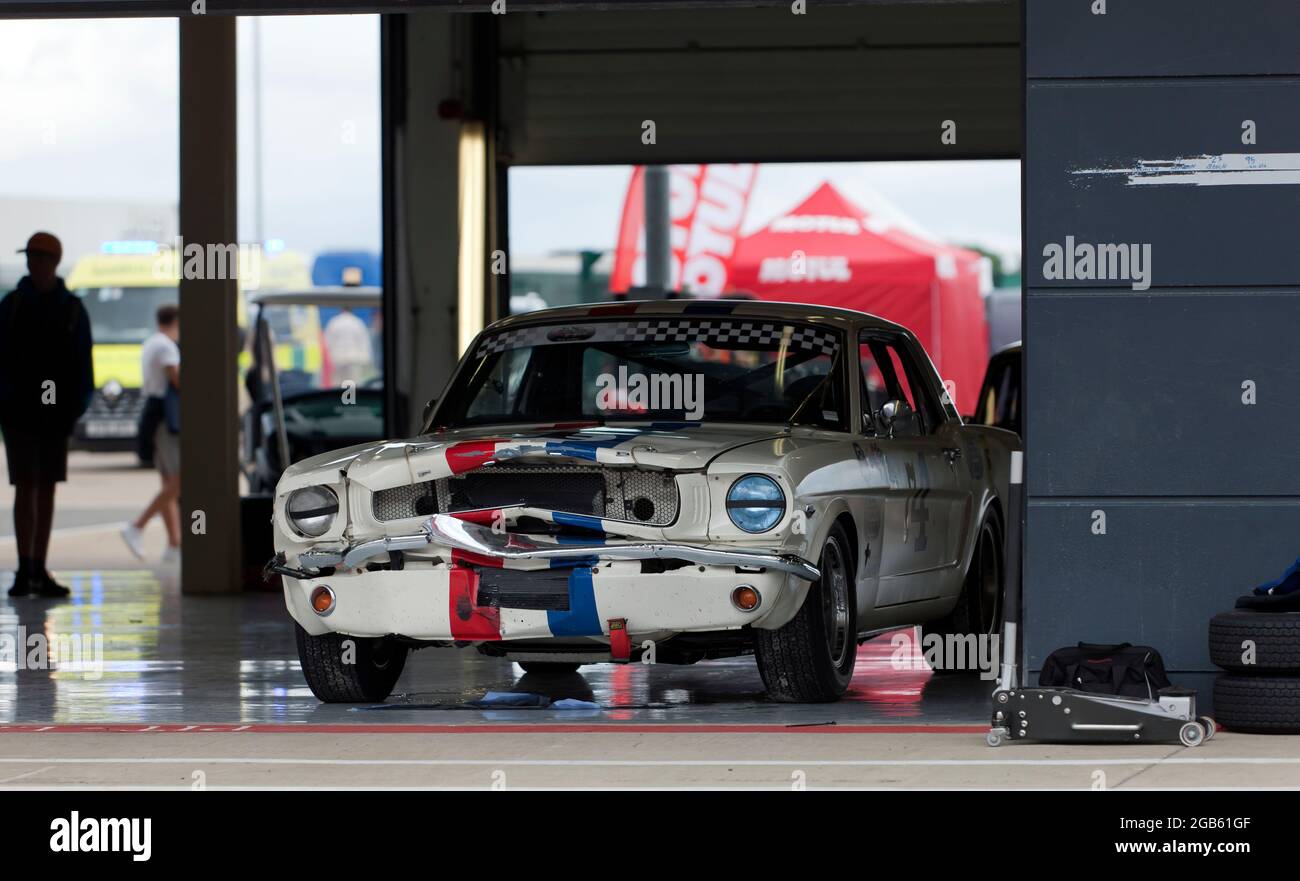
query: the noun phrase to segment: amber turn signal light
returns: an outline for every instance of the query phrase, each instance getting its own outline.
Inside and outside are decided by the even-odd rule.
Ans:
[[[317,587],[312,591],[310,599],[313,610],[320,616],[328,615],[335,607],[336,598],[332,590],[327,586],[322,585]]]
[[[761,596],[756,589],[748,585],[742,585],[737,587],[732,591],[731,600],[734,606],[742,612],[751,612],[757,609],[761,604]]]

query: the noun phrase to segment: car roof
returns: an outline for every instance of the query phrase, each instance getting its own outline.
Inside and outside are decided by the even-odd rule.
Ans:
[[[610,318],[650,318],[682,315],[701,318],[722,317],[796,320],[816,324],[829,324],[848,329],[866,328],[905,331],[901,326],[874,315],[853,310],[821,305],[759,300],[718,298],[714,299],[696,299],[617,301],[566,306],[513,315],[493,323],[487,330],[494,331],[531,324]]]
[[[382,289],[377,287],[355,287],[332,286],[307,288],[300,290],[275,290],[261,291],[250,294],[250,301],[255,304],[267,306],[278,305],[313,305],[331,307],[353,307],[362,308],[380,306],[382,298]]]

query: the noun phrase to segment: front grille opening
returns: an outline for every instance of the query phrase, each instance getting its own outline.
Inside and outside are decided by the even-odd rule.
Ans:
[[[577,465],[517,464],[491,465],[463,474],[422,483],[381,490],[372,494],[372,511],[379,522],[472,510],[494,509],[520,505],[609,520],[628,521],[653,526],[671,525],[678,516],[679,498],[676,482],[671,472]]]
[[[495,472],[490,469],[483,469],[446,480],[450,499],[449,511],[493,509],[522,504],[575,513],[586,513],[605,510],[605,481],[599,472],[570,474]]]

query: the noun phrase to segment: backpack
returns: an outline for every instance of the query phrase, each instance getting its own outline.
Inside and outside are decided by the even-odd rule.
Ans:
[[[1154,698],[1161,689],[1172,687],[1158,650],[1148,646],[1137,646],[1127,643],[1112,645],[1080,644],[1054,650],[1045,660],[1039,678],[1039,686],[1072,688],[1088,692],[1147,699]]]

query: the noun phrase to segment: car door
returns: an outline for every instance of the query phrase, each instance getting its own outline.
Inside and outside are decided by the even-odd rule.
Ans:
[[[886,485],[884,536],[881,551],[881,581],[877,606],[952,595],[960,587],[959,563],[973,499],[965,469],[958,467],[962,452],[958,436],[959,427],[942,406],[936,381],[926,361],[924,368],[909,339],[897,333],[865,331],[859,343],[865,429],[876,433],[872,446],[883,457]]]

